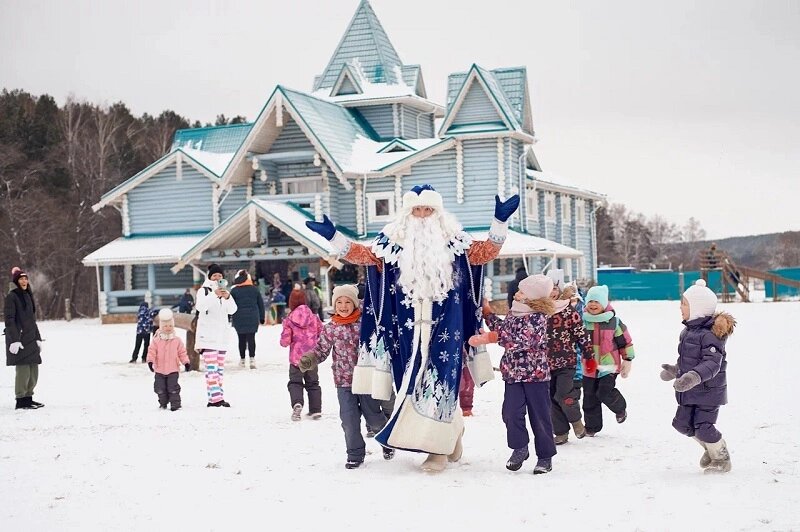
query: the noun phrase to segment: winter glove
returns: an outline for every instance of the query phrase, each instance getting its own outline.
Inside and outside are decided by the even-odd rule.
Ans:
[[[325,215],[323,215],[323,222],[306,221],[306,225],[308,228],[322,236],[329,241],[333,239],[336,233],[336,229],[332,221]]]
[[[495,206],[494,217],[501,222],[506,222],[517,209],[520,202],[520,198],[518,194],[516,194],[504,202],[501,201],[498,195],[495,196]]]
[[[680,377],[676,379],[673,385],[674,389],[679,392],[684,392],[689,390],[700,384],[701,378],[697,372],[693,371],[689,371]]]
[[[16,355],[19,351],[20,349],[24,349],[24,348],[21,342],[14,342],[10,344],[9,348],[8,348],[10,353]]]
[[[191,371],[191,367],[189,363],[185,363],[187,364],[184,364],[185,372],[189,372]]]
[[[585,359],[585,372],[583,373],[594,373],[597,369],[597,363],[595,359],[593,358],[589,358],[591,359]]]
[[[621,362],[620,375],[623,378],[627,378],[629,375],[632,368],[632,361],[623,359]]]
[[[151,372],[155,372],[154,370],[154,366],[152,362],[148,362],[148,366]]]
[[[662,370],[660,376],[661,380],[666,381],[670,381],[676,378],[677,373],[678,369],[677,365],[661,364]]]
[[[492,343],[496,343],[498,340],[498,333],[493,331],[489,331],[474,335],[469,338],[468,343],[470,346],[475,347]]]
[[[302,356],[299,362],[298,367],[302,372],[306,372],[315,369],[318,365],[317,361],[314,355],[310,354]]]

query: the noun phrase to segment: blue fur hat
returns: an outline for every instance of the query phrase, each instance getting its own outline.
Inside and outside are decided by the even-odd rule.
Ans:
[[[603,308],[607,307],[609,303],[609,291],[607,285],[597,285],[590,288],[587,293],[585,299],[587,304],[591,301],[596,301],[601,304]]]

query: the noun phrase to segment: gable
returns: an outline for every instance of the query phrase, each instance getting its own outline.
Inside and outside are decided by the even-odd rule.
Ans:
[[[293,151],[299,151],[316,150],[300,127],[289,115],[284,117],[284,124],[277,137],[268,149],[266,153],[275,153]]]
[[[483,125],[504,126],[504,122],[502,117],[498,112],[495,106],[482,86],[478,82],[473,82],[467,92],[451,124],[451,127],[469,125]]]
[[[343,95],[356,94],[361,93],[356,87],[348,75],[343,81],[340,86],[338,90],[334,95]]]

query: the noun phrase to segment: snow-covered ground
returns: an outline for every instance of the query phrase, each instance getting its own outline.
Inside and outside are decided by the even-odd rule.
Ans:
[[[632,331],[637,354],[631,377],[619,385],[629,402],[629,420],[618,426],[606,409],[606,428],[597,436],[559,446],[552,474],[532,476],[533,459],[515,474],[503,468],[509,453],[500,414],[504,386],[499,379],[476,391],[475,417],[466,419],[464,459],[438,476],[420,472],[421,455],[400,452],[392,462],[383,461],[376,442],[369,440],[366,467],[346,471],[344,443],[329,363],[322,364],[323,419],[291,422],[287,389],[287,350],[276,345],[280,327],[263,327],[258,335],[258,370],[240,369],[236,353],[227,362],[225,388],[231,409],[208,409],[201,373],[180,374],[184,409],[175,413],[158,410],[150,373],[144,364],[128,365],[134,337],[133,325],[99,325],[95,320],[41,323],[46,343],[36,398],[48,405],[37,411],[13,410],[13,368],[0,368],[0,530],[214,530],[283,529],[418,530],[459,525],[468,530],[542,529],[687,530],[800,530],[800,418],[796,410],[797,326],[800,302],[719,305],[737,316],[739,327],[728,343],[729,406],[723,408],[718,425],[730,446],[734,471],[722,476],[704,475],[697,465],[701,447],[670,428],[675,405],[672,387],[658,379],[659,364],[675,360],[680,321],[677,302],[616,302],[619,314]]]

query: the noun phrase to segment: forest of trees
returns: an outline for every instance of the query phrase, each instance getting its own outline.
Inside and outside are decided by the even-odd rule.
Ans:
[[[69,298],[72,315],[97,315],[97,299],[95,271],[80,264],[83,257],[120,235],[119,215],[112,207],[93,213],[92,207],[104,193],[162,156],[169,150],[176,129],[245,122],[245,118],[240,116],[229,119],[219,114],[214,124],[193,122],[171,111],[165,111],[157,116],[146,114],[136,118],[123,102],[104,106],[69,98],[61,107],[48,95],[36,96],[20,90],[3,90],[0,94],[0,251],[0,275],[9,278],[11,268],[18,265],[29,271],[38,309],[42,317],[62,317],[65,313],[65,300]]]
[[[240,115],[229,119],[220,113],[213,124],[189,120],[169,110],[157,115],[134,116],[124,103],[98,105],[70,98],[60,107],[50,95],[36,96],[20,90],[2,90],[0,96],[0,276],[9,276],[13,265],[28,269],[41,317],[51,318],[64,317],[66,299],[74,316],[97,316],[97,299],[95,270],[82,266],[83,257],[120,235],[120,214],[111,207],[93,213],[92,207],[103,194],[165,154],[170,149],[175,129],[241,123],[247,120]],[[705,231],[693,217],[680,227],[658,215],[648,218],[619,204],[612,204],[597,211],[598,258],[600,263],[643,267],[664,266],[696,268],[697,251],[705,245]],[[733,258],[753,267],[771,268],[800,265],[800,232],[717,241]]]

